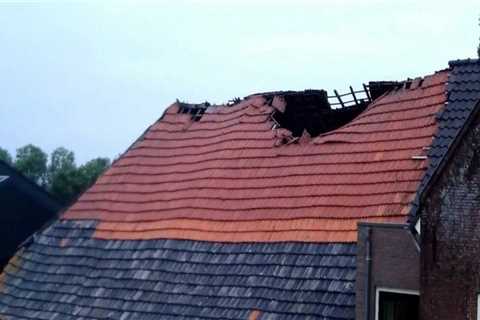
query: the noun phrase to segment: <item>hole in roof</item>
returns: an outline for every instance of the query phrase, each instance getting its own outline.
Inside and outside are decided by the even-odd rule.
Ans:
[[[199,104],[191,104],[177,101],[178,105],[179,105],[178,112],[180,114],[190,114],[193,121],[199,121],[205,112],[207,108],[212,105],[208,102],[206,102]]]
[[[334,95],[329,96],[325,90],[283,91],[258,94],[265,98],[267,104],[274,107],[274,111],[271,115],[271,119],[274,123],[273,128],[284,128],[291,132],[292,138],[298,138],[303,136],[316,137],[320,135],[334,130],[343,126],[351,121],[364,111],[371,102],[386,93],[401,86],[403,83],[387,81],[379,81],[377,82],[371,82],[367,85],[364,84],[362,89],[355,91],[350,85],[348,93],[340,94],[334,89]],[[179,114],[191,114],[191,121],[199,121],[211,105],[209,102],[197,104],[184,103],[177,100]],[[225,105],[232,106],[241,102],[241,98],[234,98]],[[283,106],[273,106],[273,101],[279,98],[285,102]],[[298,143],[298,139],[290,139],[284,144]]]
[[[372,102],[386,93],[399,88],[402,86],[402,82],[392,81],[377,81],[373,82],[370,82],[368,87],[371,98]]]
[[[364,84],[362,89],[356,91],[350,86],[350,90],[343,94],[340,94],[334,89],[334,95],[329,96],[325,90],[307,90],[299,92],[293,91],[266,93],[264,95],[269,105],[273,105],[273,100],[278,97],[282,98],[284,103],[279,107],[274,106],[275,110],[272,114],[271,118],[274,123],[273,128],[284,128],[289,130],[293,137],[301,137],[306,132],[311,137],[316,137],[320,135],[337,129],[349,123],[367,108],[371,102],[392,90],[399,87],[403,83],[390,81],[379,81],[375,82],[371,82],[367,85]]]
[[[353,90],[350,94],[340,95],[336,92],[335,97],[337,102],[330,102],[326,91],[322,90],[307,90],[302,92],[287,92],[275,94],[281,96],[285,103],[284,111],[276,110],[272,113],[272,119],[275,125],[274,127],[279,127],[287,129],[291,132],[293,137],[300,137],[305,131],[312,137],[334,130],[348,123],[364,111],[370,100],[366,94],[364,99],[359,97]]]

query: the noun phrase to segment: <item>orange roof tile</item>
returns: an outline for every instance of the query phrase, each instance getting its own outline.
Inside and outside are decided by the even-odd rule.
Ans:
[[[345,126],[312,139],[304,137],[300,143],[286,145],[279,143],[285,133],[285,129],[275,129],[270,117],[275,107],[282,108],[282,100],[276,97],[271,107],[262,95],[252,96],[233,106],[213,106],[208,108],[199,121],[192,121],[190,115],[178,113],[179,105],[175,104],[168,108],[163,118],[153,125],[140,140],[123,156],[64,214],[63,219],[100,219],[95,235],[99,238],[116,239],[144,239],[167,238],[233,242],[274,241],[355,242],[357,221],[405,222],[410,206],[427,165],[426,160],[412,158],[425,153],[425,147],[429,146],[437,129],[435,116],[445,104],[445,86],[447,71],[424,78],[423,84],[397,90],[378,99],[356,118]]]

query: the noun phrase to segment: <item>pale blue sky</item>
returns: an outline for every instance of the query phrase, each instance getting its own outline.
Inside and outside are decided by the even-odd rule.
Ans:
[[[298,1],[208,1],[22,1],[0,2],[0,145],[13,153],[17,147],[30,143],[38,145],[49,152],[57,146],[64,146],[75,151],[79,164],[97,156],[113,157],[122,152],[153,122],[160,117],[164,108],[177,99],[195,102],[224,102],[234,97],[262,91],[314,88],[345,90],[350,85],[357,87],[370,80],[397,80],[426,74],[446,67],[449,59],[475,57],[480,29],[477,25],[480,8],[478,1],[364,1],[356,0]]]

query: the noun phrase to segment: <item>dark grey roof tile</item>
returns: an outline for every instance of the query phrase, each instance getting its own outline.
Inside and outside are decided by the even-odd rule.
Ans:
[[[409,220],[414,222],[418,212],[420,197],[423,191],[428,184],[430,180],[442,159],[446,155],[449,148],[474,109],[476,104],[480,99],[480,61],[475,59],[450,61],[450,70],[447,85],[447,102],[442,112],[437,115],[438,129],[428,155],[431,160],[422,180],[412,207]]]
[[[355,298],[354,289],[356,248],[354,244],[274,243],[243,243],[235,244],[171,240],[129,241],[111,241],[92,239],[95,224],[90,221],[79,222],[61,221],[53,225],[12,261],[5,273],[4,293],[0,295],[0,314],[42,319],[60,318],[65,319],[183,319],[246,319],[253,309],[263,310],[261,318],[290,319],[353,319]]]

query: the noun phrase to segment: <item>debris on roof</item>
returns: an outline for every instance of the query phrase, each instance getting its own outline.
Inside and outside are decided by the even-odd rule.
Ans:
[[[177,102],[179,107],[178,108],[178,113],[185,114],[190,114],[193,121],[199,121],[202,116],[205,112],[205,111],[210,105],[209,101],[204,103],[198,104],[192,104],[181,102]]]
[[[253,310],[250,314],[248,318],[248,320],[257,320],[259,317],[261,313],[259,310]]]
[[[373,82],[369,82],[369,87],[368,85],[370,97],[373,101],[385,94],[393,90],[400,88],[404,82],[390,81],[371,81]],[[409,83],[409,81],[406,82]]]

